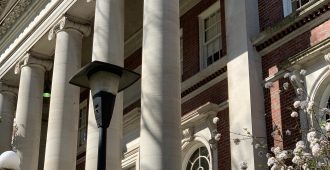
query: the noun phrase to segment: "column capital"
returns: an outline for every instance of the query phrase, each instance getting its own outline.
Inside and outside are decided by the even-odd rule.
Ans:
[[[22,67],[29,65],[32,66],[30,65],[38,66],[42,68],[46,71],[47,70],[51,70],[52,68],[52,62],[51,60],[41,59],[35,56],[30,53],[28,53],[16,64],[15,69],[15,74],[19,74]]]
[[[11,86],[4,83],[0,81],[0,93],[7,93],[12,95],[16,97],[17,97],[18,89],[17,87]]]
[[[74,21],[70,18],[70,19],[67,17],[63,17],[63,18],[59,20],[59,22],[54,25],[50,30],[48,35],[48,39],[51,40],[55,37],[58,32],[65,30],[72,29],[77,31],[81,33],[83,37],[84,36],[88,36],[90,34],[91,30],[91,29],[90,25],[86,24],[84,24]]]

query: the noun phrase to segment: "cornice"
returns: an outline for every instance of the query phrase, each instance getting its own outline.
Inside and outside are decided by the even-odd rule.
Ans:
[[[304,65],[304,64],[309,62],[320,57],[324,57],[325,61],[330,63],[330,59],[329,55],[330,51],[330,37],[326,39],[317,44],[302,51],[294,55],[286,60],[282,62],[278,65],[279,71],[275,74],[271,76],[266,78],[263,83],[272,82],[276,81],[283,77],[284,74],[288,71],[292,71],[294,70],[296,66]]]
[[[274,26],[269,28],[262,32],[255,38],[252,41],[258,52],[262,55],[264,55],[288,41],[306,31],[318,25],[329,18],[330,5],[329,7],[330,0],[317,0],[319,1],[314,0],[305,5],[304,7],[293,13]]]
[[[22,16],[22,15],[28,8],[31,4],[32,4],[33,0],[19,0],[8,12],[1,20],[0,23],[0,40],[16,22],[18,18]]]

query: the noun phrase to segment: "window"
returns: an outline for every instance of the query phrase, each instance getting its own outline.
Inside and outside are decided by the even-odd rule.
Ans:
[[[283,0],[283,7],[284,17],[288,16],[290,14],[298,9],[310,1],[311,0]]]
[[[79,119],[78,137],[78,153],[80,153],[84,151],[85,149],[87,138],[87,128],[88,112],[88,108],[87,99],[80,103]]]
[[[222,49],[221,32],[221,26],[220,7],[220,3],[218,0],[217,2],[210,7],[210,8],[205,11],[199,16],[200,20],[200,42],[201,50],[200,48],[201,54],[201,68],[205,68],[212,64],[218,60],[223,57]]]
[[[200,147],[193,153],[189,159],[188,163],[186,167],[186,170],[209,170],[210,166],[210,156],[208,151],[206,147]]]

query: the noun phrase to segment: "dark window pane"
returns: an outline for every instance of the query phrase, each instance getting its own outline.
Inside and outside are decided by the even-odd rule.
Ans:
[[[219,58],[219,51],[215,53],[214,56],[214,62],[218,60],[219,60],[220,56]]]
[[[203,157],[204,158],[200,158],[201,165],[199,165],[205,169],[203,170],[209,170],[209,164],[207,159]]]

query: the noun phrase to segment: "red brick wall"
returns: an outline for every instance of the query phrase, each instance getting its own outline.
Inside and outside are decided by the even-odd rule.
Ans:
[[[228,108],[224,110],[219,112],[217,115],[219,117],[220,121],[220,122],[218,125],[218,131],[221,135],[220,141],[218,143],[218,170],[230,170],[231,168],[231,162],[230,147],[230,143],[229,124],[229,110]]]
[[[311,45],[314,45],[329,37],[330,35],[330,20],[329,20],[325,22],[321,25],[315,28],[311,31],[311,35],[310,39]]]
[[[187,101],[182,104],[181,108],[182,110],[181,111],[182,115],[184,115],[195,109],[204,104],[208,102],[213,102],[211,103],[219,104],[227,100],[228,98],[228,88],[227,79],[226,79],[216,84],[204,91]]]
[[[274,82],[274,87],[270,89],[264,89],[265,99],[266,125],[267,129],[268,145],[269,147],[274,146],[282,146],[286,148],[294,146],[296,140],[301,136],[299,131],[293,129],[293,125],[299,118],[290,118],[291,110],[288,108],[291,108],[294,101],[295,95],[294,89],[292,87],[287,91],[283,91],[282,84],[288,80],[281,79],[280,81]],[[262,57],[263,76],[265,78],[277,72],[278,71],[273,69],[275,68],[282,62],[303,50],[310,47],[310,32],[306,32],[275,50]],[[283,135],[287,129],[292,131],[292,136],[285,136],[285,141],[278,141],[281,137],[275,135],[275,141],[270,134],[273,132],[273,128],[274,124],[277,124]]]
[[[266,28],[275,24],[282,19],[283,19],[283,7],[282,0],[260,0],[258,1],[259,13],[259,17],[260,29],[261,31],[266,29]]]

